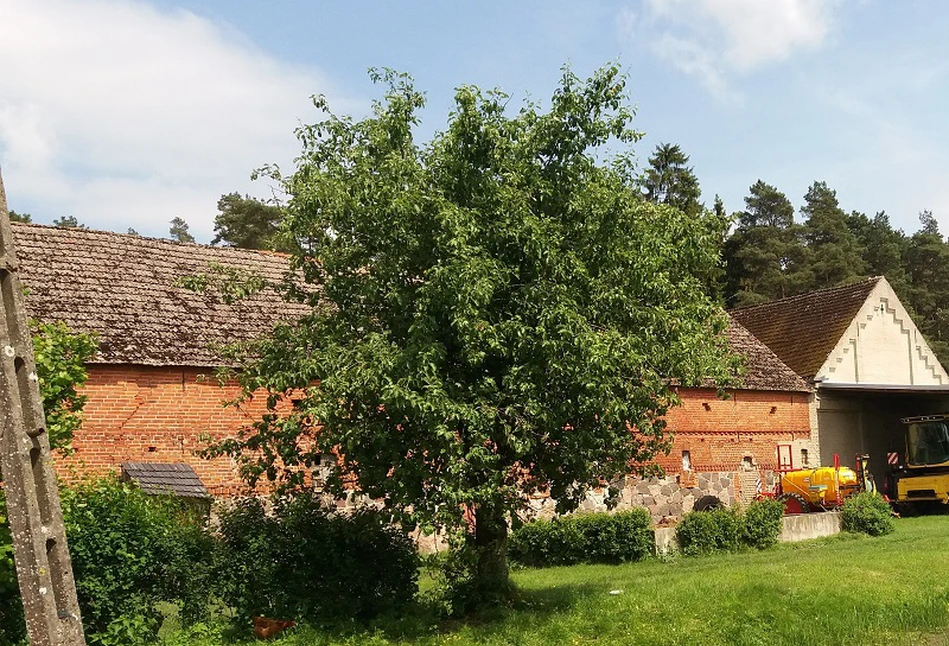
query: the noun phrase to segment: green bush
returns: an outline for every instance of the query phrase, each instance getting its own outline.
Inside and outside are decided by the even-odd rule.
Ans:
[[[419,560],[415,545],[408,536],[387,524],[379,513],[369,510],[358,511],[350,515],[331,513],[322,506],[316,496],[309,492],[274,497],[272,513],[266,513],[263,502],[256,498],[241,499],[221,514],[220,535],[223,544],[219,572],[225,603],[234,608],[242,621],[256,615],[297,620],[364,619],[400,609],[416,597]]]
[[[856,533],[863,533],[873,536],[878,536],[891,533],[894,529],[894,523],[889,505],[879,494],[872,492],[865,492],[851,496],[845,500],[842,511],[842,524],[845,531]]]
[[[515,562],[524,565],[538,567],[582,563],[617,563],[641,560],[651,553],[652,536],[649,530],[650,518],[646,510],[641,508],[613,514],[605,513],[581,514],[556,518],[550,521],[536,521],[523,525],[512,533],[509,544],[509,556]]]
[[[179,501],[168,497],[149,496],[133,486],[109,478],[61,489],[64,518],[86,636],[90,644],[132,644],[153,641],[157,636],[161,615],[155,604],[162,601],[179,604],[185,622],[202,617],[208,610],[212,584],[211,570],[214,542],[195,513]]]
[[[743,516],[743,525],[742,542],[746,545],[759,549],[764,549],[777,543],[777,539],[782,527],[782,518],[784,514],[784,505],[782,501],[774,499],[764,499],[751,503],[745,510]]]
[[[0,646],[9,646],[22,642],[26,635],[25,624],[14,565],[12,540],[6,517],[5,500],[2,489],[0,492]]]
[[[709,511],[695,511],[685,514],[676,529],[680,549],[684,555],[694,555],[707,554],[720,551],[736,551],[740,548],[743,534],[743,524],[741,515],[737,511],[727,508],[721,508]]]

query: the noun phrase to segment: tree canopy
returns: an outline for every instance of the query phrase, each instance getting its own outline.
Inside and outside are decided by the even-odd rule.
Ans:
[[[194,243],[196,238],[190,233],[188,224],[182,217],[174,217],[170,222],[169,235],[172,240],[182,243]]]
[[[648,199],[657,203],[670,205],[690,214],[698,214],[703,208],[700,201],[701,191],[698,180],[692,167],[688,166],[689,156],[684,153],[678,144],[661,143],[657,146],[649,161],[644,180],[644,187]]]
[[[368,119],[333,115],[297,131],[303,149],[292,175],[271,171],[288,195],[285,228],[299,244],[291,263],[303,282],[289,293],[311,305],[312,313],[258,345],[240,373],[247,395],[265,388],[271,411],[241,438],[218,444],[211,453],[235,455],[250,482],[264,476],[295,484],[327,452],[340,456],[327,484],[340,495],[346,481],[408,522],[463,532],[476,553],[475,581],[506,585],[506,518],[522,509],[531,493],[550,492],[562,512],[576,507],[590,489],[629,473],[657,473],[652,459],[670,447],[662,416],[676,401],[674,383],[725,382],[733,372],[724,337],[725,316],[707,295],[702,281],[717,267],[721,227],[712,213],[685,214],[679,208],[643,199],[630,148],[641,135],[632,129],[624,76],[607,66],[585,81],[566,70],[546,112],[530,102],[511,115],[507,94],[466,86],[458,89],[446,129],[422,146],[413,137],[424,98],[408,77],[388,71],[373,75],[387,89]],[[605,145],[622,151],[601,162]]]
[[[283,217],[283,213],[279,207],[248,196],[242,196],[236,192],[220,196],[217,206],[218,210],[214,225],[215,236],[211,243],[251,249],[260,249],[281,250],[285,247],[278,236],[278,226]]]

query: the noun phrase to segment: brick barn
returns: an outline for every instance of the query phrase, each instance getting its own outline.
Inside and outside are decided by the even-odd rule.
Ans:
[[[100,342],[99,354],[89,366],[84,424],[74,439],[74,456],[60,460],[59,470],[101,473],[119,469],[123,463],[189,463],[212,495],[230,495],[242,489],[234,465],[229,459],[205,460],[193,455],[210,440],[231,436],[262,413],[261,402],[227,407],[221,404],[238,393],[235,385],[222,386],[210,377],[221,362],[217,347],[264,333],[281,318],[291,318],[305,310],[286,303],[269,289],[231,305],[212,293],[197,293],[178,285],[182,277],[208,273],[211,266],[255,274],[276,283],[287,269],[287,258],[274,253],[189,244],[90,230],[13,224],[30,316],[48,322],[63,321],[74,331],[95,333]],[[732,349],[744,357],[747,365],[740,387],[730,390],[726,399],[719,399],[714,388],[679,388],[682,405],[668,414],[669,428],[675,435],[672,453],[659,461],[668,475],[661,480],[639,481],[627,479],[622,505],[645,505],[657,516],[681,514],[703,495],[714,495],[729,503],[752,496],[757,483],[776,465],[777,445],[792,447],[797,454],[818,455],[812,407],[812,388],[742,326],[733,321],[727,332]],[[543,514],[550,502],[538,498],[535,509]],[[585,507],[598,508],[601,501],[593,494]]]

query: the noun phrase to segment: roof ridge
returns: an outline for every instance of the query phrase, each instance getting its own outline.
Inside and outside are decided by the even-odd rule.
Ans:
[[[67,233],[71,235],[88,236],[106,238],[119,238],[128,241],[139,241],[148,244],[155,244],[161,246],[169,246],[173,248],[198,248],[218,250],[222,250],[228,253],[244,253],[283,258],[289,258],[290,254],[271,250],[247,248],[234,246],[223,246],[194,242],[180,242],[166,238],[79,227],[67,227],[47,224],[16,222],[10,222],[14,228],[30,228],[48,231],[57,231]]]
[[[797,300],[803,300],[816,296],[833,292],[851,289],[855,287],[878,283],[881,279],[885,279],[884,275],[879,275],[861,279],[856,281],[836,286],[823,288],[799,294],[752,305],[741,306],[732,308],[728,311],[733,312],[743,311],[744,312],[758,308],[791,302]]]

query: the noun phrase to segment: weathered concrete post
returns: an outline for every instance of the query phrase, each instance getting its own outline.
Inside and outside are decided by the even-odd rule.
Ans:
[[[26,316],[3,183],[0,176],[0,423],[0,464],[7,504],[7,514],[12,536],[16,568],[30,641],[33,646],[85,646],[71,563],[67,545],[56,479],[52,468],[49,442],[35,368],[31,338]]]

